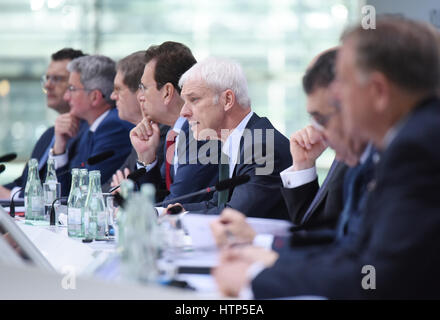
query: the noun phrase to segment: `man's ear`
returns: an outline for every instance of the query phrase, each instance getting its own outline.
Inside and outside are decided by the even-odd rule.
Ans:
[[[106,101],[105,100],[103,93],[99,90],[95,89],[89,93],[89,95],[91,102],[92,106],[96,106],[101,104]]]
[[[372,106],[376,112],[381,113],[385,111],[388,106],[391,92],[390,81],[383,73],[375,71],[369,75],[369,91],[372,97],[371,101],[374,101],[374,105]]]
[[[161,90],[162,92],[162,97],[164,100],[164,104],[167,105],[170,103],[174,94],[175,89],[173,85],[172,84],[168,82],[163,86]]]
[[[226,112],[230,110],[233,106],[235,104],[236,98],[235,100],[235,95],[233,91],[229,89],[228,89],[222,93],[221,96],[222,102],[224,106],[224,111]]]

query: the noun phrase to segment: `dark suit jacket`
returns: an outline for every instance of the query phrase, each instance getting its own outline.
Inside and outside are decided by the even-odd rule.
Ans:
[[[256,298],[263,298],[309,294],[338,299],[345,298],[369,298],[373,299],[394,298],[440,298],[440,273],[440,230],[440,147],[440,102],[437,98],[424,102],[410,114],[389,146],[384,151],[376,169],[375,180],[369,184],[365,206],[362,210],[361,230],[351,242],[342,246],[337,244],[299,258],[295,253],[282,255],[272,268],[264,270],[252,281],[252,288]],[[366,281],[366,276],[372,276],[371,267],[364,266],[373,266],[375,271],[375,289],[365,290],[361,284]]]
[[[72,144],[72,147],[68,149],[69,161],[67,165],[57,170],[58,179],[61,184],[62,195],[67,196],[70,191],[71,174],[59,174],[69,171],[73,168],[87,168],[89,171],[94,170],[100,170],[101,174],[101,181],[107,181],[116,170],[120,167],[131,151],[132,148],[129,137],[129,131],[134,127],[131,123],[119,119],[116,108],[112,108],[93,134],[93,141],[90,153],[87,152],[88,138],[88,126],[78,134],[78,136]],[[87,164],[87,159],[106,151],[113,151],[116,153],[111,157],[96,164],[92,165]]]
[[[50,127],[42,134],[35,145],[30,158],[36,158],[40,164],[41,159],[48,149],[52,140],[54,136],[54,127]],[[26,184],[28,175],[28,166],[27,163],[20,177],[19,177],[12,182],[3,186],[9,189],[16,187],[20,187],[24,188]],[[39,175],[41,182],[44,182],[45,180],[47,169],[47,165],[46,161],[39,171]],[[80,126],[80,133],[84,128],[88,127],[86,121],[81,121]],[[74,138],[69,141],[66,148],[70,148],[76,139]],[[20,197],[24,197],[24,189],[19,193]]]
[[[224,205],[217,207],[218,192],[215,192],[212,200],[198,203],[185,204],[185,209],[192,211],[199,211],[206,214],[218,214],[226,207],[230,207],[238,210],[250,217],[258,217],[288,219],[286,207],[279,190],[283,185],[280,176],[280,172],[287,168],[291,162],[288,139],[275,129],[267,118],[261,118],[257,115],[253,114],[246,127],[250,133],[247,138],[242,137],[240,145],[240,158],[234,169],[233,176],[237,176],[246,174],[250,176],[250,180],[248,183],[229,189],[229,201]],[[264,168],[266,164],[262,160],[261,154],[252,151],[258,150],[258,148],[272,158],[273,170],[270,174],[260,175],[256,174],[256,169]],[[273,132],[273,152],[269,149],[271,141],[269,132]],[[256,138],[261,133],[261,139]]]
[[[218,180],[218,164],[202,164],[198,157],[200,149],[207,143],[211,143],[216,150],[218,149],[218,143],[214,141],[199,141],[195,140],[192,133],[189,128],[189,124],[186,120],[181,129],[179,136],[179,141],[177,146],[178,160],[179,162],[176,174],[174,174],[174,165],[171,165],[170,171],[172,180],[169,193],[166,189],[165,176],[165,160],[163,160],[161,167],[158,164],[139,180],[139,184],[150,183],[154,184],[156,188],[156,202],[169,200],[216,184]],[[178,202],[182,203],[206,200],[211,198],[213,194],[206,194],[191,197]],[[163,147],[162,158],[165,159],[166,145],[164,142]]]
[[[322,228],[334,228],[343,206],[342,195],[344,175],[348,167],[344,163],[336,161],[331,165],[336,167],[332,170],[326,178],[328,181],[323,188],[319,189],[318,179],[295,188],[282,188],[281,191],[288,210],[291,221],[296,225],[300,226],[306,223],[306,229],[317,227]],[[316,196],[319,197],[314,204],[313,208],[309,208]],[[307,217],[304,216],[307,212]]]

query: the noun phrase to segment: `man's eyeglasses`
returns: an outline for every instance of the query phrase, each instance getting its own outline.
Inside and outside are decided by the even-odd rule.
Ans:
[[[313,127],[315,127],[317,130],[322,131],[327,127],[330,120],[335,114],[339,113],[340,109],[337,109],[325,115],[319,113],[315,113],[315,112],[310,115],[310,121]]]
[[[69,85],[67,89],[69,92],[80,91],[80,90],[87,91],[91,91],[90,89],[84,88],[78,88],[72,85]]]
[[[67,80],[67,76],[53,75],[44,75],[41,77],[41,81],[43,85],[44,85],[50,81],[54,84],[59,84],[60,82],[64,82]]]

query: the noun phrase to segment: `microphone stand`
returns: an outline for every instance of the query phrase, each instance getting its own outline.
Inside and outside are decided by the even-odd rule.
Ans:
[[[185,199],[189,197],[200,195],[213,192],[216,191],[216,187],[214,186],[213,186],[191,193],[187,194],[168,200],[157,203],[154,204],[155,207],[162,207],[166,204],[169,204],[174,203],[179,200]]]
[[[59,200],[65,200],[68,198],[66,197],[59,197],[54,200],[51,205],[50,216],[50,225],[56,225],[56,220],[55,222],[56,215],[54,207],[55,202]]]
[[[15,216],[15,206],[14,199],[15,195],[23,190],[22,186],[21,188],[18,189],[12,196],[10,204],[10,213],[9,211],[10,216],[14,218]]]

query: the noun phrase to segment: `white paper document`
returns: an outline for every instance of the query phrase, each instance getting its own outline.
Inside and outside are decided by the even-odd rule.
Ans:
[[[218,216],[189,213],[182,217],[182,221],[184,228],[189,234],[192,240],[192,245],[195,249],[202,248],[207,249],[217,247],[210,228],[210,224],[214,219],[218,219]],[[270,234],[276,236],[285,236],[289,235],[289,230],[292,225],[289,221],[274,219],[256,218],[248,217],[246,220],[256,232],[258,234]]]

